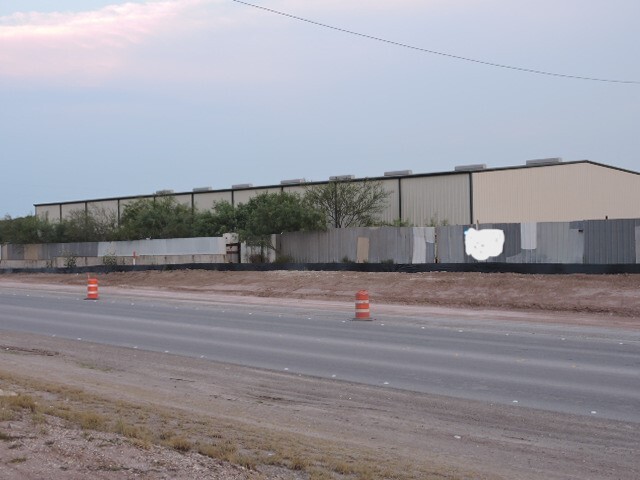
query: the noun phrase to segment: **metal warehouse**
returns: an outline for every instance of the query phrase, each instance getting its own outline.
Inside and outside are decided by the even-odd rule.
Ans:
[[[425,174],[414,174],[410,171],[388,171],[381,177],[375,177],[390,194],[387,208],[381,216],[381,221],[390,222],[401,219],[417,227],[435,224],[465,225],[476,223],[550,222],[601,219],[640,218],[640,173],[586,160],[564,162],[560,159],[529,160],[525,165],[489,169],[484,165],[469,165],[456,167],[454,171]],[[102,199],[35,204],[36,215],[55,221],[66,217],[74,210],[92,211],[96,209],[113,212],[119,216],[127,204],[142,198],[154,198],[160,196],[172,196],[179,202],[200,210],[211,209],[215,202],[226,201],[234,205],[245,203],[253,196],[266,192],[304,192],[307,187],[329,182],[307,182],[303,179],[284,180],[278,185],[255,187],[249,184],[235,185],[228,189],[195,188],[190,192],[159,191],[154,194]],[[343,175],[329,180],[364,181],[351,175]]]

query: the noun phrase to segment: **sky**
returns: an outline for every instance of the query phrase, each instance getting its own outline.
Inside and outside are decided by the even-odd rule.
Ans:
[[[640,4],[637,0],[482,0],[252,0],[256,5],[338,28],[418,48],[409,48],[327,28],[229,0],[176,0],[120,2],[116,0],[1,0],[0,5],[0,215],[22,216],[35,212],[32,204],[150,194],[162,188],[182,192],[198,187],[229,188],[235,184],[273,185],[284,179],[325,180],[334,175],[381,176],[385,171],[408,170],[419,173],[451,171],[456,165],[483,164],[492,167],[519,165],[531,159],[559,157],[566,161],[586,159],[636,171],[640,170],[640,64],[638,60]],[[523,72],[429,53],[424,49],[485,62],[567,75],[639,82],[635,83],[599,82]]]

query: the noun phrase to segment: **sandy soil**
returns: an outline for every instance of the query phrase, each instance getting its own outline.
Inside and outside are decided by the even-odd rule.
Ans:
[[[543,275],[456,273],[439,272],[429,273],[302,272],[296,271],[250,272],[223,272],[196,270],[161,271],[97,274],[101,291],[114,287],[114,291],[147,294],[160,291],[187,294],[189,299],[205,301],[210,298],[241,297],[244,304],[255,297],[284,299],[323,300],[352,305],[357,291],[363,289],[369,292],[372,309],[381,308],[391,311],[388,305],[416,306],[421,311],[445,315],[453,313],[457,315],[490,311],[500,317],[519,316],[528,320],[633,328],[640,328],[640,275]],[[87,275],[23,274],[0,275],[0,286],[15,282],[52,285],[86,286]]]
[[[168,355],[2,331],[0,339],[0,390],[28,395],[37,402],[34,408],[13,406],[7,396],[0,397],[0,479],[146,478],[291,479],[367,478],[462,479],[640,479],[640,427],[635,424],[487,404],[252,369]],[[374,306],[389,313],[404,304],[403,311],[446,315],[495,311],[506,321],[538,321],[596,325],[636,330],[640,326],[640,276],[528,276],[505,274],[382,274],[343,272],[221,272],[187,271],[99,275],[101,291],[122,295],[157,295],[181,301],[233,301],[243,303],[266,301],[325,302],[327,306],[353,302],[355,290],[368,289]],[[86,276],[42,275],[0,276],[0,285],[68,289],[86,286]]]

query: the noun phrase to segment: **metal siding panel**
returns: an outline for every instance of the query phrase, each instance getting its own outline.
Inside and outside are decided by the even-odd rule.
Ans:
[[[212,210],[216,202],[221,202],[225,201],[231,204],[232,199],[230,190],[226,192],[210,192],[194,193],[194,204],[197,210]]]
[[[391,194],[389,195],[387,201],[387,206],[378,217],[381,222],[389,223],[390,224],[399,219],[399,205],[400,199],[398,187],[398,179],[391,179],[387,180],[381,180],[383,189]]]
[[[411,242],[410,246],[412,253],[410,263],[435,263],[435,227],[411,227]]]
[[[635,263],[636,259],[635,230],[638,220],[632,219],[622,219],[620,220],[594,220],[585,222],[585,263],[596,264],[614,264]]]
[[[466,257],[464,246],[464,231],[470,227],[462,225],[453,225],[455,226],[436,227],[437,259],[439,263],[465,263]]]
[[[482,222],[575,221],[576,220],[606,218],[640,218],[640,175],[588,163],[571,164],[540,167],[480,172],[473,172],[473,192],[474,216]]]
[[[446,222],[450,225],[464,225],[468,224],[470,216],[469,178],[468,174],[454,174],[431,177],[407,178],[402,178],[402,203],[403,217],[416,226],[437,226],[430,224]]]
[[[283,186],[282,189],[283,192],[293,194],[296,193],[298,194],[303,197],[306,191],[309,187],[304,185],[292,185],[288,186]]]
[[[90,214],[99,217],[105,215],[114,215],[117,219],[118,211],[118,200],[107,200],[105,201],[96,201],[87,203],[87,208]]]
[[[235,206],[242,204],[246,204],[250,199],[263,193],[278,193],[282,190],[279,188],[255,188],[257,189],[246,190],[242,190],[234,191],[234,200]]]
[[[55,205],[39,206],[36,207],[35,212],[38,217],[45,219],[47,219],[52,222],[58,222],[60,219],[60,204]]]
[[[191,194],[185,194],[181,195],[173,195],[173,197],[178,204],[181,204],[186,206],[191,207],[192,203],[192,199]]]
[[[635,263],[640,264],[640,226],[636,225],[634,230],[635,232]]]
[[[86,203],[82,202],[81,203],[77,203],[67,204],[62,205],[62,217],[63,219],[67,219],[70,215],[71,213],[76,211],[80,211],[84,212],[85,210],[85,204]]]

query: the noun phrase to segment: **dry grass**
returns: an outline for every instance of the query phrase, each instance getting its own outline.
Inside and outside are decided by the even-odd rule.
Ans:
[[[171,438],[168,442],[168,445],[175,450],[181,452],[187,452],[192,449],[192,445],[190,441],[185,438],[181,436]]]
[[[342,446],[314,438],[308,438],[301,434],[279,432],[215,417],[199,417],[179,411],[170,411],[156,405],[143,406],[112,400],[60,385],[44,384],[34,380],[13,378],[9,373],[0,370],[0,380],[9,381],[18,391],[29,391],[31,395],[22,395],[0,398],[0,416],[17,410],[28,411],[41,416],[53,415],[64,419],[77,428],[112,432],[123,436],[132,444],[147,450],[153,445],[161,445],[181,452],[196,451],[202,455],[243,467],[250,470],[260,470],[260,466],[276,466],[303,473],[311,480],[365,480],[381,478],[400,480],[442,478],[438,472],[426,471],[397,459],[387,458],[381,459],[377,452],[347,450]],[[46,401],[34,400],[35,395],[48,399]],[[46,409],[38,408],[38,404],[48,405]],[[455,479],[457,475],[447,475],[446,478]]]
[[[80,412],[77,416],[77,421],[83,430],[103,430],[106,424],[106,420],[104,416],[94,412]]]
[[[32,412],[35,412],[37,408],[37,405],[35,401],[31,396],[23,394],[19,394],[16,396],[6,396],[0,397],[0,404],[2,407],[10,409],[15,411],[24,410],[28,410]]]

